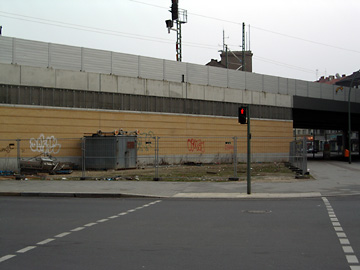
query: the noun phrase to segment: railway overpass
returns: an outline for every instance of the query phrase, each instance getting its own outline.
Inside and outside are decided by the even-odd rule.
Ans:
[[[292,128],[347,130],[347,115],[349,87],[345,86],[342,90],[336,91],[338,86],[232,70],[107,51],[0,36],[0,106],[3,130],[0,134],[0,139],[8,139],[18,135],[20,130],[25,130],[32,135],[48,132],[57,136],[78,136],[86,132],[94,132],[96,128],[110,128],[116,125],[139,126],[143,130],[164,136],[175,135],[198,136],[202,134],[221,136],[245,135],[244,127],[234,127],[239,104],[251,104],[251,117],[255,120],[252,133],[260,137],[274,137],[293,136]],[[357,88],[351,92],[351,104],[352,130],[360,131],[360,93]],[[68,110],[72,110],[78,114],[82,113],[82,120],[74,121],[67,114]],[[57,122],[65,124],[60,130],[50,123],[59,118],[68,119]],[[32,114],[34,120],[18,119]],[[84,118],[94,120],[84,127]],[[39,123],[49,125],[47,129],[41,127]],[[52,115],[48,120],[43,120],[45,115]],[[83,127],[81,131],[72,125]],[[38,115],[30,109],[37,109]],[[124,119],[121,123],[116,119]]]

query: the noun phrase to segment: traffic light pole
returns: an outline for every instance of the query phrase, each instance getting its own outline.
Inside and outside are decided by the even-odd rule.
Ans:
[[[251,194],[251,138],[250,125],[250,121],[251,117],[250,116],[250,106],[247,106],[247,194]]]

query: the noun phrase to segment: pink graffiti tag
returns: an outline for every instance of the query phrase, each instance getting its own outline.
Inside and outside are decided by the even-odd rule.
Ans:
[[[205,148],[204,146],[205,142],[201,141],[201,139],[197,140],[192,138],[193,139],[188,139],[187,144],[188,149],[190,152],[194,152],[195,151],[204,153],[205,152]]]

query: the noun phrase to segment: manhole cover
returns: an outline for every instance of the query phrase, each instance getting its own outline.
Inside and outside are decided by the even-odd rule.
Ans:
[[[244,210],[241,212],[252,214],[266,214],[271,213],[271,210]]]

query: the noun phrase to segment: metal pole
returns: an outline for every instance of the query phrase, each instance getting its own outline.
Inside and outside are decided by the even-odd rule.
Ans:
[[[159,137],[155,137],[155,176],[153,180],[155,181],[159,181],[160,180],[158,172],[158,168],[159,162],[158,160],[159,156],[158,158],[159,152]]]
[[[85,151],[86,139],[84,136],[82,139],[82,175],[81,179],[84,180],[86,176],[86,170],[85,155]]]
[[[237,175],[237,137],[234,137],[234,177],[235,179],[238,178]]]
[[[228,70],[228,47],[229,46],[225,45],[226,51],[226,67]]]
[[[301,165],[302,171],[302,175],[304,176],[307,171],[307,141],[305,137],[303,138],[302,147],[303,145],[302,150],[302,167]]]
[[[243,21],[242,28],[242,71],[245,71],[245,24]]]
[[[352,85],[350,85],[348,101],[348,135],[349,151],[349,164],[351,164],[351,108],[350,97]]]
[[[247,194],[251,194],[251,143],[250,145],[251,141],[250,122],[250,107],[248,104],[247,109]]]
[[[178,18],[176,21],[177,29],[177,35],[176,50],[177,54],[176,59],[177,61],[182,62],[182,41],[181,24],[183,23],[181,23]]]
[[[353,86],[354,81],[359,73],[360,73],[360,69],[356,72],[354,72],[354,76],[351,81],[349,90],[348,101],[348,131],[349,153],[349,164],[351,164],[351,105],[350,101],[351,95],[351,90]]]
[[[19,176],[21,174],[20,159],[20,139],[16,139],[17,145],[17,168]]]
[[[232,181],[238,181],[239,179],[237,175],[237,137],[233,137],[234,145],[234,152],[233,156],[234,168],[234,173],[233,177],[230,177],[229,180]]]

